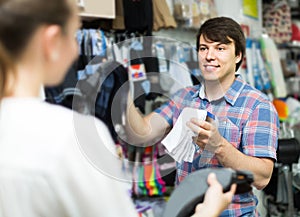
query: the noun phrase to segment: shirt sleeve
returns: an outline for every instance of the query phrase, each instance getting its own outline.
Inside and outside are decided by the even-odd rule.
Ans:
[[[260,103],[255,107],[248,120],[243,128],[242,137],[242,151],[246,154],[250,156],[263,157],[271,158],[277,160],[276,152],[278,144],[279,122],[277,113],[274,107],[271,102],[265,102]]]
[[[192,97],[194,93],[187,88],[183,89],[180,89],[170,97],[170,100],[165,103],[160,107],[154,110],[154,112],[158,113],[160,115],[168,122],[171,127],[174,125],[180,114],[180,113],[184,107],[192,107],[190,102],[194,101]]]

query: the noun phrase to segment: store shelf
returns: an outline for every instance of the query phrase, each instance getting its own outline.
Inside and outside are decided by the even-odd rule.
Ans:
[[[80,0],[82,1],[78,1],[77,0],[80,11],[80,16],[86,19],[103,18],[115,19],[115,1],[97,0],[99,1],[89,0]]]

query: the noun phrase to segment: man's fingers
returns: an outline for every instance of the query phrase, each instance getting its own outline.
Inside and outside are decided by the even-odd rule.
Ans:
[[[201,133],[201,127],[200,127],[192,122],[190,121],[189,120],[186,124],[192,131],[198,135]]]
[[[211,123],[208,122],[203,120],[200,120],[196,118],[191,118],[190,121],[191,122],[196,125],[197,125],[202,128],[206,130],[209,130],[211,127]]]

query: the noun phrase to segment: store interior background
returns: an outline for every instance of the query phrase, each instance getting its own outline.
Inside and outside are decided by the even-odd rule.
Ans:
[[[300,0],[294,0],[280,1],[272,0],[164,0],[168,6],[170,14],[172,15],[176,23],[176,27],[160,27],[158,30],[152,31],[152,35],[176,41],[181,45],[187,45],[191,47],[195,47],[197,28],[194,26],[190,26],[193,18],[193,12],[185,17],[176,17],[175,10],[176,4],[191,5],[196,2],[199,6],[200,2],[214,2],[214,4],[217,16],[227,16],[233,18],[242,25],[247,37],[247,54],[244,67],[239,71],[248,82],[260,89],[267,94],[274,103],[279,114],[281,123],[280,134],[280,157],[274,168],[274,173],[269,186],[264,191],[255,191],[260,201],[258,207],[261,216],[300,216],[300,163],[298,163],[300,148],[299,142],[300,140],[300,81]],[[108,35],[114,34],[121,30],[115,30],[111,29],[113,20],[118,16],[117,2],[123,2],[118,0],[78,0],[78,4],[81,11],[80,13],[83,23],[83,28],[95,28],[102,31]],[[267,23],[266,18],[266,6],[272,4],[278,4],[273,9],[276,13],[285,2],[288,6],[290,23],[286,22],[287,17],[284,17],[285,22],[275,30],[276,24]],[[286,37],[280,37],[276,38],[269,35],[270,31],[282,31],[287,31],[291,34]],[[155,216],[150,206],[146,209],[140,211],[141,216]],[[46,92],[46,98],[53,103],[60,104],[51,94],[48,89]],[[261,55],[261,59],[257,58],[257,55]],[[259,62],[262,58],[263,62]],[[139,204],[140,207],[144,206]]]

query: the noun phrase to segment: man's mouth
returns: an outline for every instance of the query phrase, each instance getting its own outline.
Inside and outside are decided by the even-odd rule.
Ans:
[[[214,71],[221,66],[217,65],[204,65],[204,68],[208,71]]]

